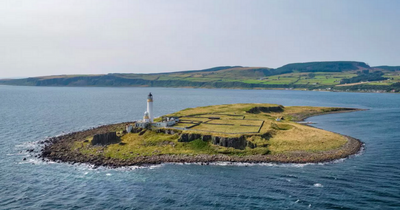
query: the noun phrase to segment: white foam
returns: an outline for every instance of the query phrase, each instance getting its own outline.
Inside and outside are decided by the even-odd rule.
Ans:
[[[52,161],[45,162],[47,161],[42,161],[41,159],[35,158],[28,158],[24,161],[22,161],[17,164],[28,164],[41,165],[52,164],[57,163]]]
[[[139,168],[144,168],[155,169],[161,167],[165,165],[201,165],[222,166],[231,166],[242,167],[257,166],[278,167],[287,167],[302,168],[307,166],[318,165],[322,165],[333,164],[337,163],[342,162],[348,158],[343,158],[336,160],[327,162],[317,163],[257,163],[237,162],[233,162],[223,161],[211,162],[207,163],[201,162],[180,163],[169,162],[156,165],[151,165],[136,167]]]
[[[361,147],[361,149],[355,154],[353,155],[356,157],[361,156],[365,151],[365,145],[364,143]]]
[[[323,185],[319,183],[316,183],[312,186],[317,187],[323,187]]]
[[[111,173],[107,173],[106,176],[111,176],[112,174]]]
[[[36,148],[39,144],[38,145],[39,141],[35,141],[33,142],[25,142],[21,144],[17,145],[15,145],[15,147],[20,148],[29,148],[33,149],[31,148]]]
[[[149,169],[155,169],[165,166],[162,164],[158,164],[160,165],[153,165],[149,166]]]

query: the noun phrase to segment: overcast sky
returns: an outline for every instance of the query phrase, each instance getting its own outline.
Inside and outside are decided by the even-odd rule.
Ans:
[[[400,0],[349,0],[324,1],[316,0],[277,0],[273,1],[261,0],[159,0],[128,1],[122,0],[67,0],[2,0],[0,4],[0,78],[4,78],[67,74],[96,74],[121,72],[142,73],[163,72],[205,68],[228,65],[278,67],[288,63],[299,62],[338,60],[364,61],[371,65],[400,65]]]

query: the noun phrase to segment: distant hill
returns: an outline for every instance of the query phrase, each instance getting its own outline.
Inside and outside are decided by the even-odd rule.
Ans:
[[[290,73],[295,71],[302,72],[340,72],[356,70],[361,70],[370,69],[371,67],[365,63],[364,62],[346,61],[336,61],[332,62],[316,62],[300,63],[296,63],[288,64],[279,68],[275,70],[281,74],[286,73]]]
[[[372,68],[381,70],[396,71],[400,71],[400,66],[374,66],[376,67],[372,67]]]
[[[346,86],[353,86],[348,82],[367,82],[370,88],[390,90],[392,84],[400,82],[400,70],[396,67],[383,66],[375,67],[371,67],[364,62],[348,61],[331,61],[329,62],[319,62],[297,63],[288,64],[278,68],[258,67],[228,66],[223,66],[200,70],[191,70],[163,73],[142,74],[120,73],[115,73],[104,75],[65,75],[36,77],[21,79],[14,79],[0,80],[0,84],[9,85],[48,86],[131,86],[154,87],[183,87],[206,88],[244,88],[251,89],[258,88],[262,89],[271,88],[317,89],[343,89],[346,87],[335,87],[346,82]],[[373,73],[377,71],[382,73]],[[350,87],[353,89],[357,87]]]

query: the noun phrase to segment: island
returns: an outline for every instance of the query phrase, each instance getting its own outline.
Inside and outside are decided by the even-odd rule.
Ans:
[[[42,141],[43,147],[39,156],[44,160],[73,163],[87,163],[96,166],[118,167],[166,163],[195,163],[206,164],[222,161],[227,162],[268,163],[308,163],[325,162],[348,157],[358,152],[362,147],[361,141],[351,137],[313,127],[302,121],[308,117],[325,114],[358,111],[362,109],[348,108],[316,107],[302,106],[285,106],[274,104],[228,104],[193,108],[189,108],[153,119],[153,97],[151,92],[147,99],[147,110],[144,114],[143,120],[106,125],[91,129],[67,134]]]

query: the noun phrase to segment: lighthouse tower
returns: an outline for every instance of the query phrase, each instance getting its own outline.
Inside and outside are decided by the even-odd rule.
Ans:
[[[144,113],[143,122],[148,123],[150,121],[149,116],[149,114],[146,110]]]
[[[150,92],[147,98],[147,112],[149,117],[149,121],[152,122],[153,122],[153,97],[151,93]]]

